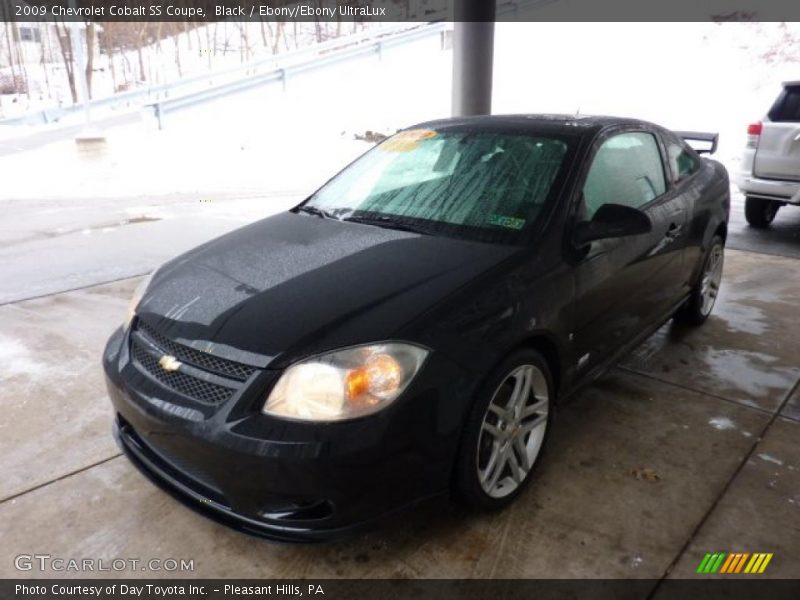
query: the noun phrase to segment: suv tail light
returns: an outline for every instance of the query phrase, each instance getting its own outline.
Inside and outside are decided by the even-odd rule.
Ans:
[[[747,131],[748,135],[747,144],[747,148],[751,148],[753,149],[757,148],[760,136],[762,132],[762,122],[758,121],[760,122],[753,123],[749,125]]]

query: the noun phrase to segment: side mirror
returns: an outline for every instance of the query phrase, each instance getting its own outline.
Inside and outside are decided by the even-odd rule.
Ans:
[[[637,209],[628,206],[615,204],[604,204],[597,211],[591,221],[578,223],[574,231],[573,240],[576,246],[581,247],[596,240],[636,235],[650,232],[652,228],[652,223],[648,215]]]

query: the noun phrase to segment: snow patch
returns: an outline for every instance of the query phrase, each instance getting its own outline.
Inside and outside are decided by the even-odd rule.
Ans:
[[[0,381],[4,381],[20,375],[29,377],[40,375],[46,371],[46,365],[38,362],[33,359],[30,352],[25,345],[15,339],[0,335]]]
[[[767,462],[768,462],[779,465],[784,465],[783,461],[768,454],[762,453],[757,455],[759,456],[758,457]]]
[[[707,423],[717,430],[728,430],[737,428],[736,424],[730,419],[726,417],[712,417]]]

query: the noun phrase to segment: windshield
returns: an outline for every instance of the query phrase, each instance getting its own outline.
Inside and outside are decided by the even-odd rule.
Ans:
[[[445,235],[502,243],[515,243],[524,231],[535,223],[554,194],[554,184],[563,167],[569,146],[566,141],[553,137],[487,132],[442,131],[415,129],[402,132],[388,139],[356,161],[318,191],[299,209],[323,217],[335,218],[438,235]]]

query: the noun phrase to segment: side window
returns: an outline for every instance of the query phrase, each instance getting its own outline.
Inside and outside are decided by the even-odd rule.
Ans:
[[[667,141],[667,152],[673,176],[675,182],[680,182],[695,173],[699,168],[699,163],[683,146],[675,142]]]
[[[585,218],[590,220],[602,204],[619,204],[637,208],[643,206],[664,193],[666,189],[663,164],[655,137],[650,133],[637,132],[620,134],[605,141],[596,153],[585,182],[583,192],[586,213]]]

